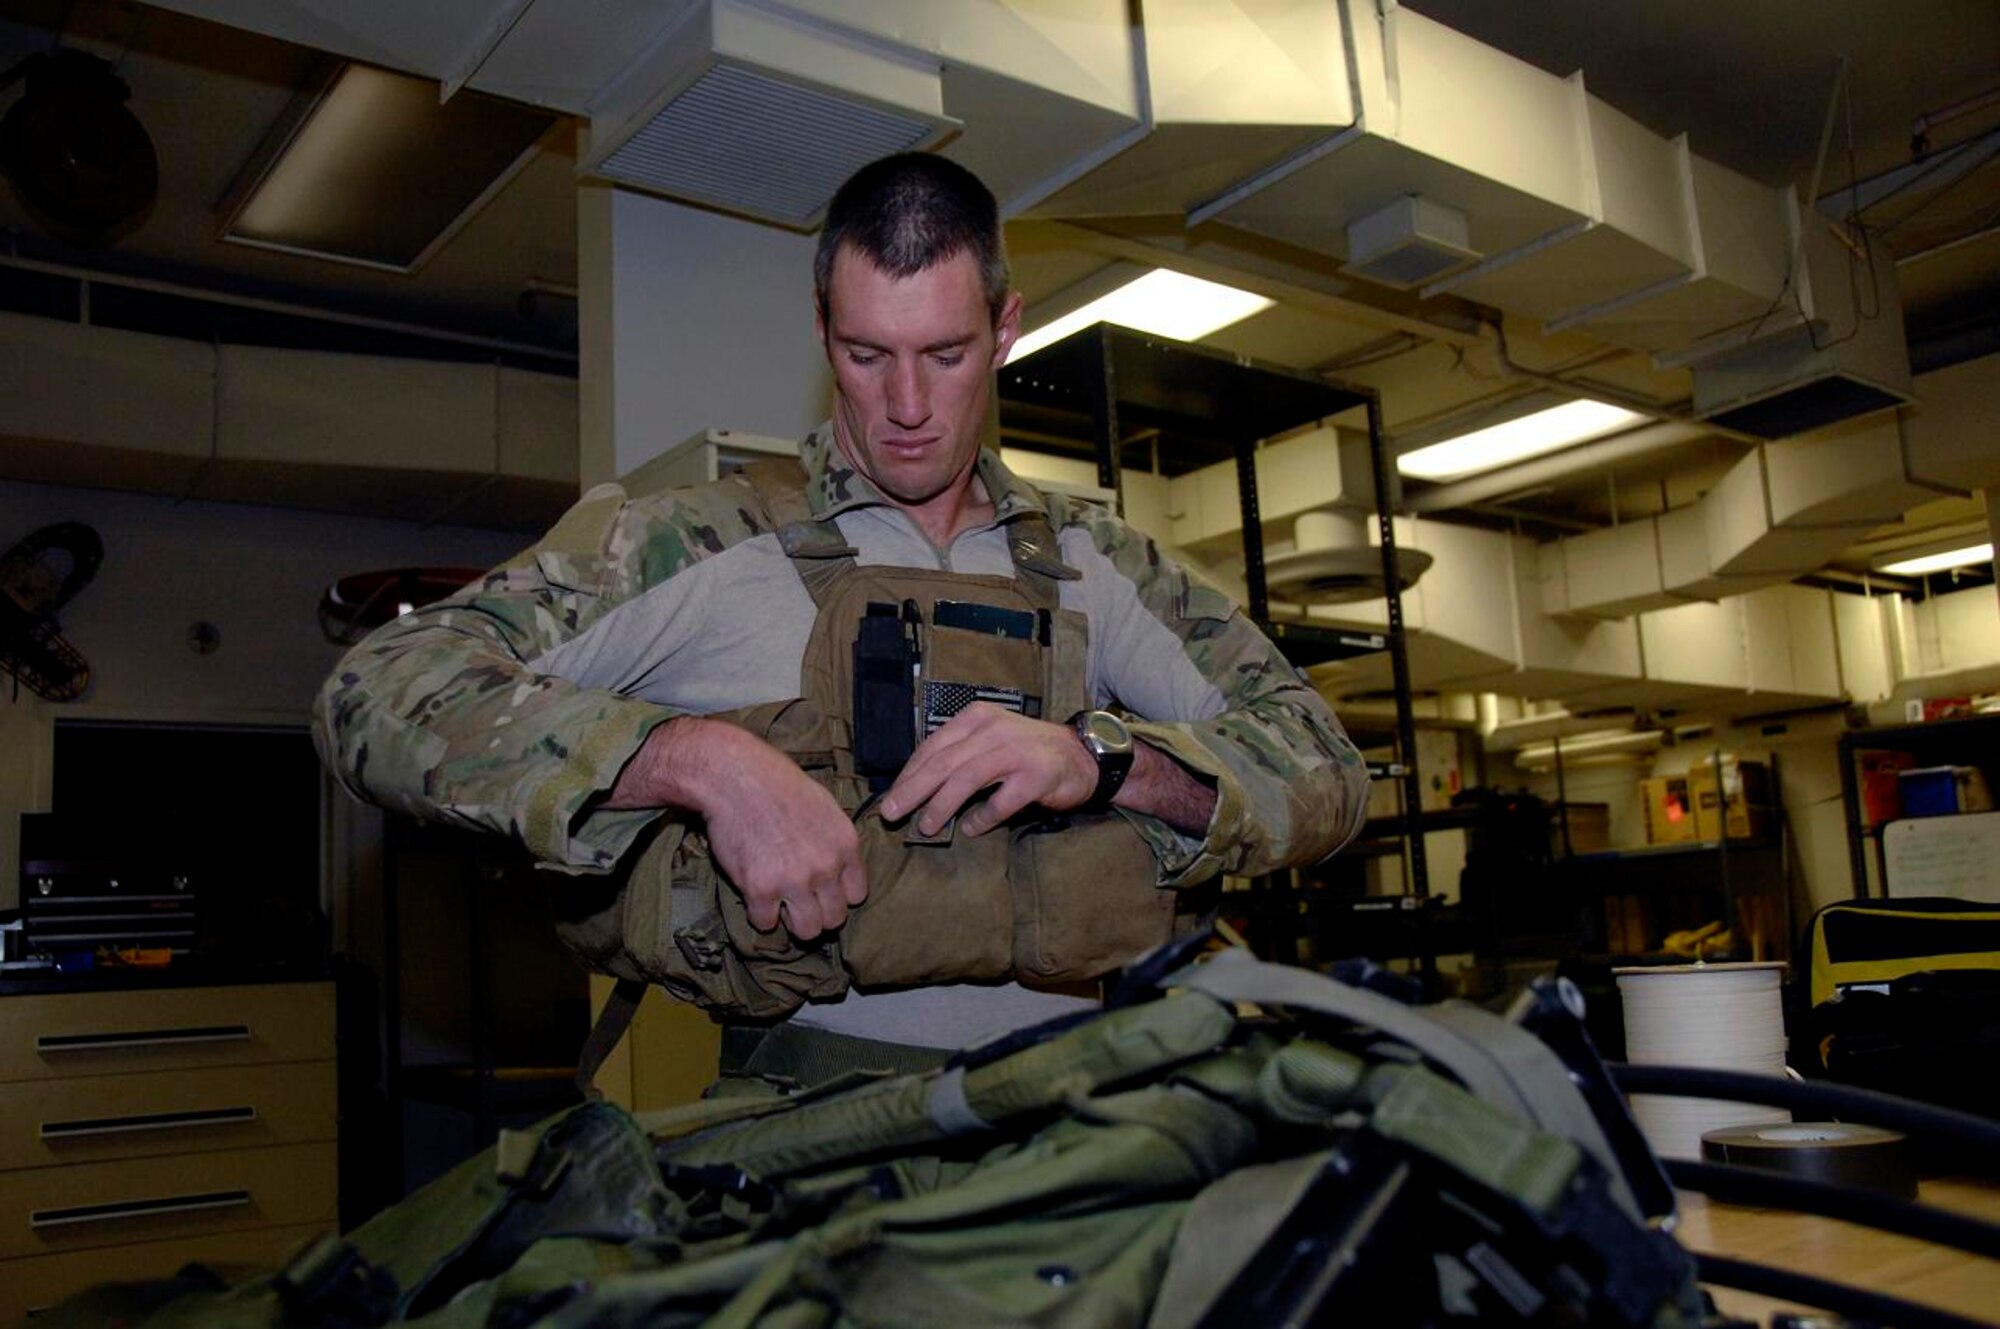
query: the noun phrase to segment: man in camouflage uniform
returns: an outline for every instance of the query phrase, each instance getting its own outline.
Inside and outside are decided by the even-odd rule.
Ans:
[[[320,750],[351,792],[391,809],[516,836],[548,867],[574,874],[612,873],[661,817],[696,825],[754,928],[803,942],[838,929],[870,893],[852,814],[786,754],[717,714],[795,696],[816,608],[769,518],[728,484],[633,498],[614,484],[596,487],[537,545],[448,600],[399,618],[350,652],[321,692],[315,723]],[[801,448],[806,501],[865,564],[1017,577],[1009,526],[1044,517],[1057,536],[1061,606],[1088,621],[1088,704],[1129,713],[1133,761],[1111,801],[1151,849],[1162,888],[1316,861],[1347,841],[1363,819],[1367,775],[1326,703],[1224,596],[1163,557],[1151,541],[1097,507],[1038,493],[982,447],[994,378],[1020,331],[1021,297],[1010,290],[994,199],[973,176],[941,158],[909,153],[865,167],[832,202],[815,263],[815,325],[835,375],[835,414]],[[974,839],[1014,819],[1082,809],[1102,792],[1100,762],[1065,715],[1039,717],[976,703],[925,737],[878,803],[883,820]],[[904,1046],[946,1048],[1048,1016],[1072,1000],[1000,981],[845,994],[798,1010],[793,1024]]]

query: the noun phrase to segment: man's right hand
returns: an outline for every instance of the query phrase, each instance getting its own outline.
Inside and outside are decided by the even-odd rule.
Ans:
[[[656,728],[622,771],[605,805],[610,808],[680,808],[702,816],[716,865],[742,895],[751,925],[768,932],[782,923],[801,942],[844,923],[848,909],[866,900],[867,885],[855,826],[832,795],[777,749],[734,724],[700,717],[679,717]]]

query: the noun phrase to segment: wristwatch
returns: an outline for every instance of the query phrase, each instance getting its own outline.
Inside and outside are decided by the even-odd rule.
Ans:
[[[1133,739],[1125,723],[1116,715],[1104,710],[1086,710],[1073,717],[1072,724],[1079,739],[1095,760],[1098,772],[1098,782],[1090,798],[1079,811],[1106,811],[1131,770],[1134,760]]]

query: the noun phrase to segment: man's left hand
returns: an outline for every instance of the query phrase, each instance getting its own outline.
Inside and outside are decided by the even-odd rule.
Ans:
[[[882,802],[882,815],[891,822],[913,815],[921,833],[934,836],[982,790],[992,788],[991,796],[962,816],[959,829],[974,837],[996,827],[1032,804],[1054,812],[1081,806],[1094,794],[1099,777],[1095,761],[1069,726],[1035,719],[983,702],[969,706],[920,743]]]

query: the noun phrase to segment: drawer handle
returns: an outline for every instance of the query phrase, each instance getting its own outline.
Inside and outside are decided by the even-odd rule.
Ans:
[[[141,1114],[114,1117],[46,1122],[40,1123],[39,1134],[44,1141],[169,1129],[226,1126],[245,1124],[257,1120],[257,1111],[253,1106]]]
[[[224,1191],[32,1211],[29,1216],[30,1228],[43,1229],[171,1214],[241,1207],[253,1203],[248,1190]]]
[[[252,1032],[247,1024],[238,1024],[99,1033],[37,1036],[36,1043],[37,1052],[87,1051],[251,1040]]]

